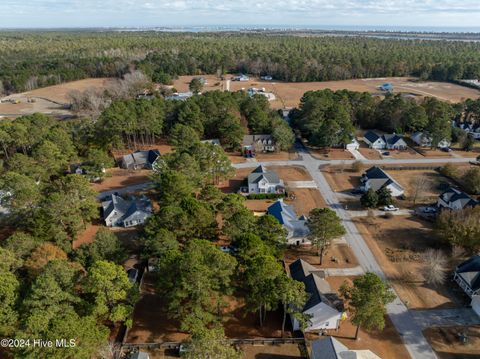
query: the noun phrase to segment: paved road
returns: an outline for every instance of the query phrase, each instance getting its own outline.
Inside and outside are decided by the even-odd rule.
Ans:
[[[249,163],[235,164],[234,167],[239,168],[247,168],[261,164],[267,166],[285,166],[300,165],[305,167],[317,185],[319,190],[327,204],[334,209],[342,220],[347,232],[345,238],[357,257],[360,265],[365,272],[371,272],[375,273],[385,280],[386,278],[372,253],[351,219],[348,213],[339,202],[336,194],[330,187],[319,168],[321,166],[327,164],[346,164],[353,163],[353,160],[347,161],[324,161],[314,159],[299,142],[295,147],[300,155],[299,160],[293,161],[272,161],[253,164]],[[412,315],[402,301],[396,296],[395,300],[387,306],[387,312],[394,325],[402,338],[409,353],[413,359],[421,358],[424,359],[436,359],[437,357],[430,345],[423,335],[421,327],[417,325]],[[364,161],[365,164],[424,164],[436,163],[443,164],[446,162],[467,162],[472,159],[447,158],[449,159],[431,159],[399,160],[395,159],[371,160]]]
[[[392,215],[396,216],[401,215],[405,215],[403,216],[414,214],[414,210],[403,209],[399,209],[401,210],[387,212],[380,210],[374,210],[373,213],[376,216],[381,216],[387,214],[385,213],[389,213]],[[351,218],[360,217],[364,217],[368,216],[368,211],[364,210],[360,211],[353,211],[347,210],[348,214]]]
[[[480,317],[470,308],[454,308],[452,309],[443,309],[421,310],[412,310],[411,313],[418,325],[425,329],[434,326],[465,326],[480,325]]]
[[[328,277],[329,276],[359,276],[364,274],[365,272],[361,266],[355,266],[357,267],[349,268],[325,268],[324,270]]]

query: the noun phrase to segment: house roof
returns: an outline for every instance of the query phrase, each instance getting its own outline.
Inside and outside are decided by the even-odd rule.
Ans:
[[[273,216],[287,229],[289,233],[289,237],[303,237],[308,236],[309,230],[306,224],[306,217],[304,216],[297,217],[294,208],[284,203],[282,199],[280,199],[270,206],[269,206],[267,210],[268,214]]]
[[[157,149],[152,150],[142,151],[137,151],[131,154],[126,155],[122,157],[123,161],[126,166],[133,164],[142,166],[147,164],[152,165],[154,164],[157,159],[160,155],[160,151]]]
[[[479,204],[478,201],[477,201],[464,192],[460,190],[453,187],[449,187],[446,191],[441,194],[440,197],[443,201],[450,204],[458,201],[459,202],[462,209],[468,207],[473,207]]]
[[[382,136],[384,137],[383,138],[386,143],[393,146],[394,145],[401,141],[405,143],[402,136],[400,136],[396,134],[386,134]]]
[[[247,180],[249,184],[252,183],[257,183],[261,181],[259,180],[265,179],[268,183],[275,184],[280,184],[281,182],[278,176],[275,172],[269,171],[268,171],[266,167],[262,166],[258,166],[255,170],[250,173]]]
[[[370,143],[374,143],[375,142],[379,139],[381,139],[381,135],[380,137],[376,132],[372,131],[369,131],[365,133],[364,138],[368,140]]]
[[[480,254],[469,259],[458,266],[456,270],[456,273],[461,276],[464,281],[468,284],[473,291],[480,290]]]
[[[255,134],[253,135],[245,135],[242,142],[243,146],[251,146],[255,144],[265,144],[263,145],[269,144],[268,142],[270,141],[270,145],[274,143],[272,135],[268,134]]]
[[[320,303],[323,303],[338,311],[343,311],[344,307],[343,303],[333,291],[328,283],[323,277],[323,271],[317,269],[301,258],[290,264],[289,269],[291,277],[296,280],[304,283],[305,287],[305,291],[310,295],[303,309],[304,312]]]
[[[341,359],[340,353],[350,350],[335,338],[329,336],[324,338],[312,341],[311,346],[312,348],[311,359]]]
[[[371,188],[376,191],[391,184],[394,184],[403,190],[403,187],[397,182],[387,173],[380,168],[376,166],[369,168],[363,175],[363,178],[368,180]]]
[[[106,200],[102,202],[103,214],[105,219],[113,215],[117,220],[121,219],[122,221],[127,220],[131,220],[140,218],[144,218],[149,215],[152,211],[151,204],[149,199],[145,197],[139,198],[132,198],[131,200],[127,200],[117,195],[112,194]]]

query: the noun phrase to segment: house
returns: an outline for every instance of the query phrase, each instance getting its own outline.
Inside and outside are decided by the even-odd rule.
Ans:
[[[168,96],[165,97],[165,100],[174,101],[172,100],[184,101],[193,96],[193,92],[187,92],[179,93],[177,92],[172,95]]]
[[[120,167],[126,169],[132,170],[147,169],[151,169],[160,156],[160,151],[156,149],[155,150],[139,151],[134,152],[134,153],[123,156],[120,161]]]
[[[386,149],[395,150],[405,150],[408,146],[402,136],[395,134],[388,134],[380,135],[373,131],[368,131],[364,136],[364,142],[368,144],[370,148],[380,150]]]
[[[428,133],[424,132],[415,132],[411,137],[412,141],[416,143],[418,146],[423,147],[432,147],[432,138]],[[448,139],[444,139],[440,141],[439,142],[437,146],[439,148],[448,148],[451,144],[451,143]]]
[[[295,212],[294,208],[284,203],[285,202],[281,199],[276,202],[267,208],[267,213],[272,216],[276,218],[281,225],[287,230],[287,241],[289,245],[294,245],[307,244],[311,243],[306,239],[309,233],[309,229],[306,224],[307,220],[305,216],[298,217]]]
[[[367,170],[362,176],[361,181],[363,189],[365,192],[372,188],[376,192],[383,188],[388,188],[390,191],[393,197],[398,197],[403,195],[404,191],[403,187],[384,171],[380,168],[375,166]]]
[[[202,140],[201,143],[207,143],[220,146],[221,144],[220,140],[218,139],[209,139],[205,140]]]
[[[480,316],[480,295],[475,295],[472,297],[471,306],[472,308],[477,315]]]
[[[270,101],[274,101],[276,98],[275,94],[271,93],[272,92],[267,92],[265,88],[259,89],[252,87],[247,90],[248,95],[251,97],[252,97],[255,95],[260,95],[264,96]]]
[[[383,137],[383,136],[377,134],[377,133],[373,131],[369,131],[365,133],[364,137],[364,141],[370,148],[375,149],[381,150],[386,148],[386,143]]]
[[[319,332],[330,329],[338,329],[344,310],[344,303],[332,290],[329,284],[324,278],[324,272],[318,269],[302,259],[299,259],[289,265],[290,276],[296,280],[304,283],[306,291],[309,297],[302,311],[302,312],[310,317],[305,332]],[[292,326],[294,331],[300,330],[299,322],[291,315]]]
[[[113,194],[108,196],[106,200],[102,201],[103,215],[106,227],[123,227],[127,228],[142,224],[152,215],[152,208],[150,200],[144,196],[139,198],[133,197],[130,199],[125,199],[118,195]]]
[[[391,92],[393,91],[393,85],[390,83],[385,83],[380,86],[379,85],[379,89],[382,91]]]
[[[242,142],[242,151],[244,155],[249,157],[254,156],[256,152],[274,152],[276,147],[272,135],[266,134],[260,134],[256,135],[245,135]]]
[[[358,150],[360,147],[360,145],[358,141],[354,138],[353,138],[351,142],[347,144],[346,145],[346,149],[349,150]]]
[[[150,359],[149,355],[148,353],[139,351],[134,353],[130,356],[130,359]]]
[[[266,166],[259,166],[249,174],[246,180],[246,184],[241,187],[240,191],[244,193],[252,194],[267,193],[275,193],[280,194],[285,192],[284,183],[275,172],[267,170]]]
[[[232,81],[238,81],[243,82],[248,81],[250,80],[248,76],[243,74],[241,74],[232,78]]]
[[[402,136],[400,136],[394,133],[395,134],[387,134],[383,135],[383,138],[386,144],[386,148],[392,150],[405,150],[409,147],[405,141]]]
[[[471,298],[476,295],[480,295],[480,255],[476,255],[459,265],[455,270],[454,275],[454,279],[457,283],[464,291]]]
[[[326,336],[322,338],[315,340],[311,342],[311,350],[310,359],[382,359],[369,350],[350,350],[344,345],[336,339],[330,336]]]
[[[469,195],[462,191],[453,187],[449,187],[447,190],[440,195],[437,201],[437,205],[440,209],[461,210],[468,207],[473,207],[478,206],[479,202],[471,197]]]

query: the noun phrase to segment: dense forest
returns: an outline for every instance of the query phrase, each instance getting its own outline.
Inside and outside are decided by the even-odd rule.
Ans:
[[[141,69],[156,82],[164,82],[173,76],[206,73],[216,74],[242,72],[258,75],[269,74],[278,80],[295,81],[316,81],[374,77],[414,75],[424,79],[449,80],[480,78],[480,43],[470,42],[377,39],[357,37],[304,37],[281,34],[208,33],[196,34],[145,32],[96,32],[92,31],[62,32],[0,32],[0,92],[19,92],[39,87],[90,77],[119,77],[135,67]]]

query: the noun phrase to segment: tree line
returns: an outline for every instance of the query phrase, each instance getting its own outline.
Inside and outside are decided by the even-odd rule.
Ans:
[[[471,42],[376,39],[357,37],[303,37],[287,34],[206,33],[198,34],[143,32],[105,32],[85,31],[71,32],[50,31],[46,32],[0,32],[0,72],[1,90],[6,93],[26,91],[36,88],[89,77],[120,77],[128,72],[132,66],[142,70],[156,82],[168,82],[175,76],[205,73],[218,74],[241,72],[257,75],[268,74],[279,80],[290,81],[320,81],[393,76],[417,76],[423,79],[450,81],[480,78],[480,44]]]

